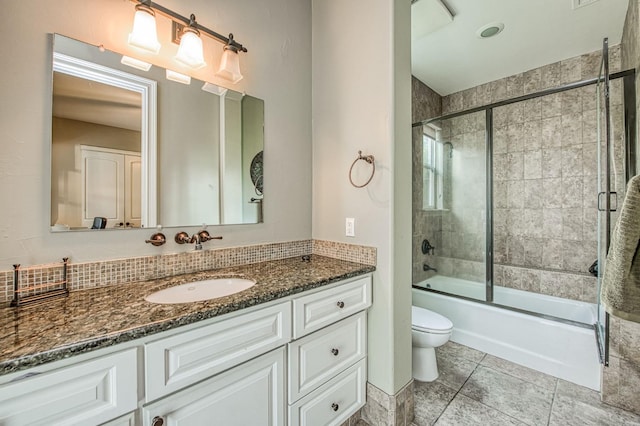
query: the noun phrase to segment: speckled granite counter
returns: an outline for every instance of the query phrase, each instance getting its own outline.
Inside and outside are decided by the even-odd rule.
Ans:
[[[0,310],[0,375],[5,374],[142,337],[249,307],[349,278],[374,271],[375,267],[314,255],[306,263],[299,257],[207,271],[150,281],[111,286],[73,292],[67,298],[54,300],[35,306],[18,308],[4,308]],[[144,297],[152,292],[176,285],[225,275],[239,276],[256,280],[256,285],[240,293],[208,301],[173,305],[162,305],[145,302]]]

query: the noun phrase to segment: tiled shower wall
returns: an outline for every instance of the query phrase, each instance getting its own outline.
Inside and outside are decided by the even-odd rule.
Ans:
[[[551,295],[592,302],[596,301],[597,282],[586,271],[596,257],[596,201],[597,187],[596,116],[595,85],[494,109],[494,280],[496,284]],[[445,178],[452,182],[443,211],[421,212],[421,169],[416,167],[414,194],[414,283],[429,276],[421,270],[423,261],[437,268],[440,274],[484,282],[484,160],[485,116],[482,112],[441,122],[443,138],[454,144],[452,159],[448,160],[445,149]],[[442,98],[443,115],[598,76],[601,52],[593,52],[469,89]],[[622,140],[622,108],[621,81],[615,81],[612,92],[612,116],[614,120],[614,140],[619,148]],[[419,251],[419,242],[426,237],[437,247],[435,256],[424,256]],[[610,48],[611,72],[620,71],[620,46]],[[414,162],[420,164],[420,132],[414,129],[414,149],[419,156]],[[618,166],[621,161],[621,149],[616,149]],[[420,215],[427,217],[422,224],[418,219]]]
[[[440,213],[422,210],[422,193],[423,189],[422,174],[422,127],[413,127],[412,131],[413,151],[412,161],[413,165],[412,182],[412,263],[413,267],[412,274],[413,284],[426,278],[426,274],[421,269],[426,257],[421,253],[421,242],[427,235],[431,238],[430,242],[438,248],[442,244],[437,238],[441,230]],[[412,124],[433,117],[439,117],[442,113],[442,98],[438,94],[416,78],[412,76]]]

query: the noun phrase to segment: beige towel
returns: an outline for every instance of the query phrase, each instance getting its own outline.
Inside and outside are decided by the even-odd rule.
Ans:
[[[629,180],[625,197],[618,220],[612,232],[611,243],[605,266],[601,294],[601,299],[607,312],[617,317],[636,322],[640,322],[640,174]]]

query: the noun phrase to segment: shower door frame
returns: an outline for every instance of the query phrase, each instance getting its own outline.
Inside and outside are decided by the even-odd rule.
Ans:
[[[412,128],[483,111],[486,115],[485,143],[486,159],[486,222],[485,226],[486,238],[485,269],[486,273],[485,280],[485,300],[481,300],[437,290],[414,285],[413,288],[498,307],[505,309],[584,328],[597,330],[596,324],[589,324],[500,304],[493,302],[493,164],[493,109],[507,105],[596,84],[600,81],[599,77],[583,80],[505,100],[444,115],[411,124]],[[625,145],[627,149],[625,163],[630,166],[626,172],[635,171],[635,153],[636,140],[635,83],[636,69],[630,69],[614,73],[609,75],[608,80],[623,79],[623,92]],[[608,337],[608,323],[604,328]],[[607,353],[608,348],[604,347]]]

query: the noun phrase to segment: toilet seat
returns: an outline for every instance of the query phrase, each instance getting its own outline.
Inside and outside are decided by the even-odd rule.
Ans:
[[[439,314],[420,307],[412,306],[412,329],[423,332],[435,334],[445,334],[451,332],[453,328],[453,323],[447,318]]]

